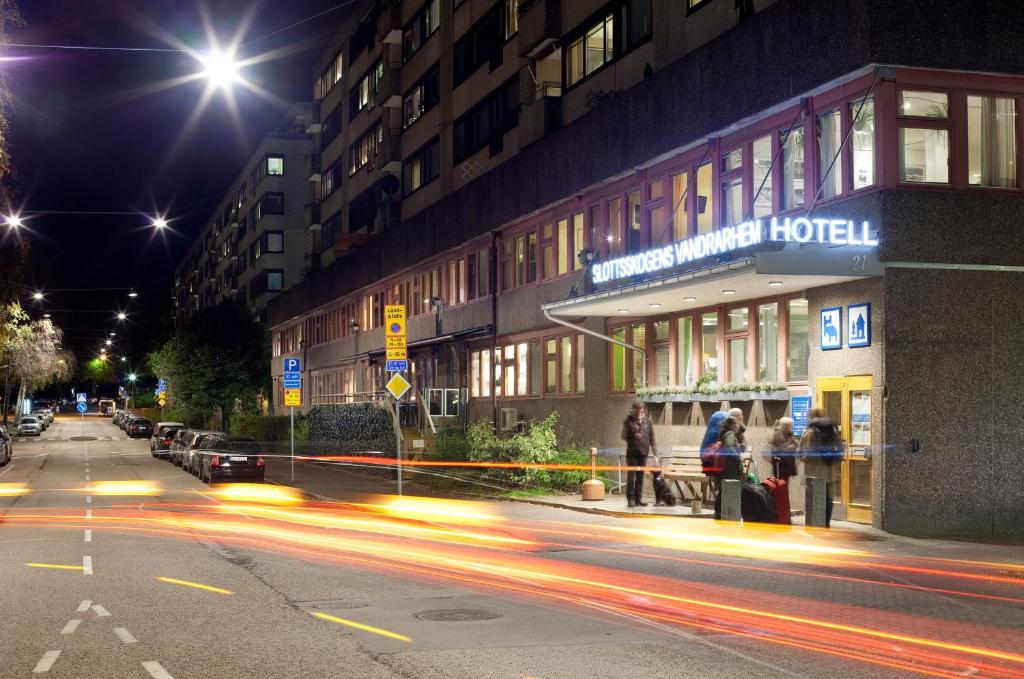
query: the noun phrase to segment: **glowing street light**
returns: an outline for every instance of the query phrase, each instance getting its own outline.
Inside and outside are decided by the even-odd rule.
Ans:
[[[128,293],[128,297],[130,298],[134,298],[138,297],[138,292],[137,292],[133,290]]]
[[[32,298],[36,301],[41,301],[44,299],[44,295],[42,291],[37,291],[33,293]]]
[[[108,339],[105,341],[105,345],[107,346],[111,346],[112,344],[112,340]]]
[[[17,229],[23,225],[23,220],[17,215],[13,214],[11,215],[7,215],[3,217],[5,224],[10,227]]]
[[[199,57],[204,69],[202,73],[215,87],[225,88],[240,80],[238,72],[239,64],[235,61],[232,53],[216,50]]]
[[[108,334],[110,337],[114,337],[116,336],[116,332],[112,332]]]
[[[47,313],[44,313],[43,316],[44,319],[49,319],[51,318],[51,314]]]
[[[128,380],[131,382],[135,382],[138,376],[134,373],[130,373],[128,376]]]
[[[152,226],[159,230],[161,230],[167,227],[168,223],[163,217],[157,216],[152,221]]]
[[[127,318],[127,314],[123,312],[119,312],[117,315],[117,320],[121,321],[125,321]]]

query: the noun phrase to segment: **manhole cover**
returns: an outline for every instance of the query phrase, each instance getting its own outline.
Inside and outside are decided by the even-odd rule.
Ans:
[[[459,622],[480,621],[494,619],[502,617],[500,614],[482,610],[466,609],[444,609],[442,610],[435,610],[418,613],[414,616],[422,620],[448,622]]]
[[[92,436],[74,436],[70,437],[70,441],[94,441],[98,439]]]

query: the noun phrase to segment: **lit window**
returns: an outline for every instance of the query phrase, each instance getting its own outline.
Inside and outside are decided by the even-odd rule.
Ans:
[[[918,117],[948,119],[949,115],[948,95],[944,93],[921,91],[900,91],[900,115],[910,117]]]
[[[693,340],[693,318],[688,316],[677,319],[677,356],[678,382],[684,386],[691,387],[695,384],[694,369],[692,358]]]
[[[734,225],[740,223],[743,219],[743,187],[742,176],[724,181],[722,187],[722,222],[723,226]]]
[[[701,374],[710,382],[717,382],[718,378],[717,364],[718,316],[717,312],[710,312],[702,315],[702,343]]]
[[[713,228],[713,210],[714,192],[712,184],[712,164],[708,161],[697,168],[696,176],[697,201],[696,205],[697,217],[697,229],[699,234],[711,232]]]
[[[403,195],[408,195],[437,178],[439,176],[440,164],[439,152],[440,153],[439,141],[436,139],[411,157],[403,166]]]
[[[839,157],[842,144],[842,137],[841,113],[839,109],[817,116],[817,135],[818,169],[821,178],[820,199],[826,199],[834,198],[842,192],[842,163]]]
[[[780,210],[787,210],[804,205],[804,127],[791,128],[788,134],[783,132],[780,137],[783,143],[782,156],[782,177],[783,181]]]
[[[283,289],[283,271],[277,270],[267,270],[267,291],[279,291]]]
[[[899,131],[900,173],[900,181],[911,183],[930,183],[949,184],[949,131],[945,129],[917,128],[907,128],[901,127]]]
[[[852,188],[856,190],[873,185],[875,181],[875,123],[873,99],[867,98],[862,105],[858,102],[851,103],[849,107],[853,130],[851,143],[852,147]]]
[[[1015,162],[1017,153],[1015,100],[1010,98],[967,96],[968,155],[969,185],[1005,188],[1017,188],[1017,169]]]
[[[284,160],[283,156],[268,156],[266,160],[267,165],[266,168],[266,174],[274,176],[280,176],[284,175]]]
[[[634,387],[644,383],[644,356],[639,352],[631,351],[632,359],[632,377]],[[646,324],[642,323],[633,323],[631,329],[632,333],[631,342],[634,345],[642,349],[647,349],[646,334]]]
[[[789,325],[787,366],[788,370],[787,379],[791,381],[803,381],[807,379],[808,373],[809,344],[808,339],[808,303],[806,299],[789,300]]]
[[[771,174],[772,154],[772,145],[770,137],[764,137],[754,140],[752,146],[752,153],[753,183],[752,190],[757,192],[753,202],[753,217],[771,216],[772,212],[772,178]]]
[[[765,382],[773,382],[778,380],[778,303],[758,305],[758,350],[759,370],[758,381]]]
[[[688,238],[690,234],[689,217],[687,206],[688,201],[686,199],[688,187],[687,179],[688,175],[686,171],[672,176],[673,226],[673,231],[674,239],[678,241]]]

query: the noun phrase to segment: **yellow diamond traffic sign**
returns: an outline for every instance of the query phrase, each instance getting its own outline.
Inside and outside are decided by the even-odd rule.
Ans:
[[[166,401],[165,399],[161,397],[158,401],[158,403],[160,407],[164,407],[166,405]]]
[[[397,400],[401,400],[411,387],[411,383],[400,373],[394,373],[385,386],[388,392]]]

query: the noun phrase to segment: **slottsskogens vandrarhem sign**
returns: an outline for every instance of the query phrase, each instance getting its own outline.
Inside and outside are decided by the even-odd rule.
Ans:
[[[592,279],[595,285],[639,275],[653,273],[701,259],[756,245],[763,242],[819,243],[832,245],[877,246],[879,241],[872,236],[869,222],[856,223],[852,220],[829,218],[772,218],[767,222],[760,219],[748,221],[635,254],[595,263],[592,268]]]

